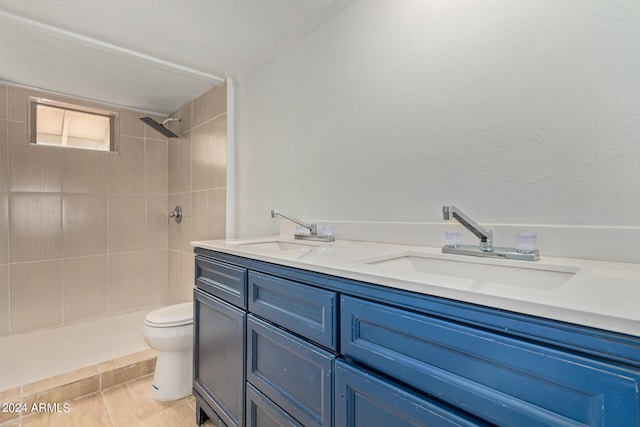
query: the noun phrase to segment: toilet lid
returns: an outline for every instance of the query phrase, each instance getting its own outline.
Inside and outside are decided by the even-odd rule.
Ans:
[[[193,302],[187,302],[189,303],[176,304],[153,311],[147,314],[145,318],[145,324],[157,327],[169,327],[187,325],[193,323]]]

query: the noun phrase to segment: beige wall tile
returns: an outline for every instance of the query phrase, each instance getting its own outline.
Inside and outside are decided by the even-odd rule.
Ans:
[[[186,253],[174,251],[169,251],[169,288],[168,293],[169,297],[168,304],[174,304],[193,301],[193,292],[195,277],[194,264],[196,256],[192,253]]]
[[[169,139],[167,146],[168,154],[168,194],[174,194],[178,192],[179,185],[178,184],[177,179],[180,173],[179,168],[179,154],[180,148],[179,139]]]
[[[4,192],[8,191],[9,187],[9,166],[8,143],[7,128],[8,128],[6,120],[0,119],[0,192]]]
[[[132,251],[144,250],[145,246],[145,234],[146,218],[145,199],[144,195],[135,195],[119,194],[119,195],[108,195],[108,249],[109,253]]]
[[[227,153],[226,149],[227,143],[227,116],[225,114],[211,121],[207,125],[208,157],[207,180],[207,188],[210,189],[226,187]]]
[[[179,252],[174,250],[168,250],[168,263],[167,267],[168,273],[168,277],[167,281],[168,289],[167,294],[168,304],[176,304],[184,301],[180,301],[178,285],[178,258]]]
[[[173,208],[168,208],[168,196],[164,195],[154,195],[146,197],[146,249],[166,249],[168,246],[169,211],[173,210]]]
[[[72,322],[102,316],[108,312],[108,260],[107,255],[98,256],[63,259],[64,310],[64,322]]]
[[[69,193],[94,193],[103,194],[107,192],[109,181],[109,177],[107,174],[107,163],[110,158],[120,156],[116,153],[93,151],[94,150],[68,149],[61,153],[63,158],[62,185],[62,191]]]
[[[9,186],[12,191],[40,191],[39,173],[37,170],[37,153],[34,147],[28,147],[26,140],[26,124],[14,122],[7,122],[7,153],[9,160]]]
[[[60,192],[62,189],[62,180],[64,161],[64,157],[67,150],[59,147],[33,146],[26,147],[37,151],[37,170],[39,171],[40,187],[40,191],[47,192]]]
[[[182,135],[187,132],[191,130],[193,126],[193,113],[192,115],[193,107],[193,102],[189,102],[182,107],[174,113],[168,116],[174,118],[179,118],[181,121],[177,123],[177,127],[171,127],[172,131],[178,135]]]
[[[10,294],[9,271],[9,265],[5,264],[0,264],[0,336],[7,335],[11,332],[10,323]],[[1,398],[0,402],[2,402]]]
[[[209,119],[208,99],[208,95],[209,94],[205,93],[193,100],[193,122],[192,126],[195,128],[200,125],[204,123]]]
[[[26,124],[8,121],[7,125],[9,165],[9,183],[11,191],[52,192],[60,192],[62,188],[63,153],[65,150],[58,147],[36,146],[27,144]]]
[[[157,194],[166,195],[168,191],[168,143],[165,141],[150,139],[145,139],[145,157],[146,179],[146,194]]]
[[[196,127],[192,132],[191,145],[192,189],[192,191],[202,190],[207,188],[208,158],[207,129],[207,125]]]
[[[207,190],[207,239],[221,239],[225,238],[226,232],[226,199],[227,193],[226,188]]]
[[[107,164],[109,180],[109,192],[119,194],[141,194],[145,192],[145,152],[144,139],[126,136],[121,138],[121,153],[109,156]]]
[[[181,206],[183,213],[182,220],[179,224],[174,221],[169,221],[169,248],[183,252],[191,253],[193,249],[190,244],[192,235],[191,231],[192,217],[192,193],[188,192],[169,196],[169,203],[170,209],[177,205]]]
[[[176,297],[177,295],[177,303],[192,301],[193,297],[193,293],[195,270],[194,272],[195,255],[192,253],[178,253],[178,265],[177,288]]]
[[[7,118],[7,86],[5,85],[0,84],[0,120],[6,120]]]
[[[168,163],[169,167],[168,176],[168,186],[169,194],[181,193],[191,191],[191,132],[187,132],[179,138],[169,140],[169,156]]]
[[[62,324],[63,318],[62,309],[63,305],[62,260],[48,261],[10,264],[10,289],[11,321],[12,333],[17,333],[44,327]]]
[[[192,192],[193,216],[191,240],[207,240],[220,239],[225,237],[226,201],[226,188]]]
[[[26,193],[10,193],[9,204],[10,250],[10,262],[16,262],[62,258],[62,219],[61,198],[60,194]]]
[[[126,252],[124,253],[112,254],[108,256],[109,264],[109,283],[108,287],[109,295],[109,312],[116,313],[129,311],[146,306],[146,302],[151,298],[147,294],[147,284],[146,252]]]
[[[0,193],[0,265],[5,264],[9,262],[9,201],[9,193]]]
[[[26,89],[14,86],[7,86],[7,119],[13,121],[18,121],[24,123],[27,121],[28,102],[28,96],[32,94]]]
[[[215,118],[222,114],[227,112],[227,86],[226,82],[213,88],[208,92],[209,118]]]
[[[125,110],[119,110],[120,132],[121,136],[126,136],[142,138],[145,136],[145,132],[147,125],[138,119],[147,115],[136,111]]]
[[[107,195],[79,194],[64,194],[62,198],[62,214],[63,248],[64,257],[76,257],[103,254],[107,253]]]
[[[159,250],[147,250],[146,267],[145,299],[143,304],[147,305],[154,305],[167,303],[168,283],[168,249],[161,249]]]
[[[192,192],[192,210],[193,214],[192,217],[191,240],[209,240],[208,227],[208,211],[207,190],[203,191],[196,191]]]

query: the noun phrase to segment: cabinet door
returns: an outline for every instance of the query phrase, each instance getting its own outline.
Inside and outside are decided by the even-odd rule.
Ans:
[[[245,386],[245,351],[244,338],[246,327],[246,314],[242,311],[231,305],[196,289],[194,293],[194,388],[199,394],[224,422],[228,426],[244,426]]]
[[[337,360],[335,364],[335,427],[385,427],[389,426],[398,427],[409,427],[424,426],[435,427],[476,426],[485,425],[475,423],[463,415],[441,407],[434,403],[401,387],[379,377],[364,369],[355,367],[341,360]]]

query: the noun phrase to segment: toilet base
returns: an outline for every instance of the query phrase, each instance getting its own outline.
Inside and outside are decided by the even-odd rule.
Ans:
[[[182,352],[159,352],[157,358],[152,387],[151,396],[154,400],[161,401],[168,401],[180,399],[188,396],[192,394],[193,369],[193,352],[190,350]]]

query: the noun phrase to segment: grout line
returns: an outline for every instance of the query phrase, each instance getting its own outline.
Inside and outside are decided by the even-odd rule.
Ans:
[[[104,392],[102,389],[99,393],[100,395],[100,399],[104,407],[110,422],[111,426],[116,426],[113,416],[105,398],[104,397]]]

